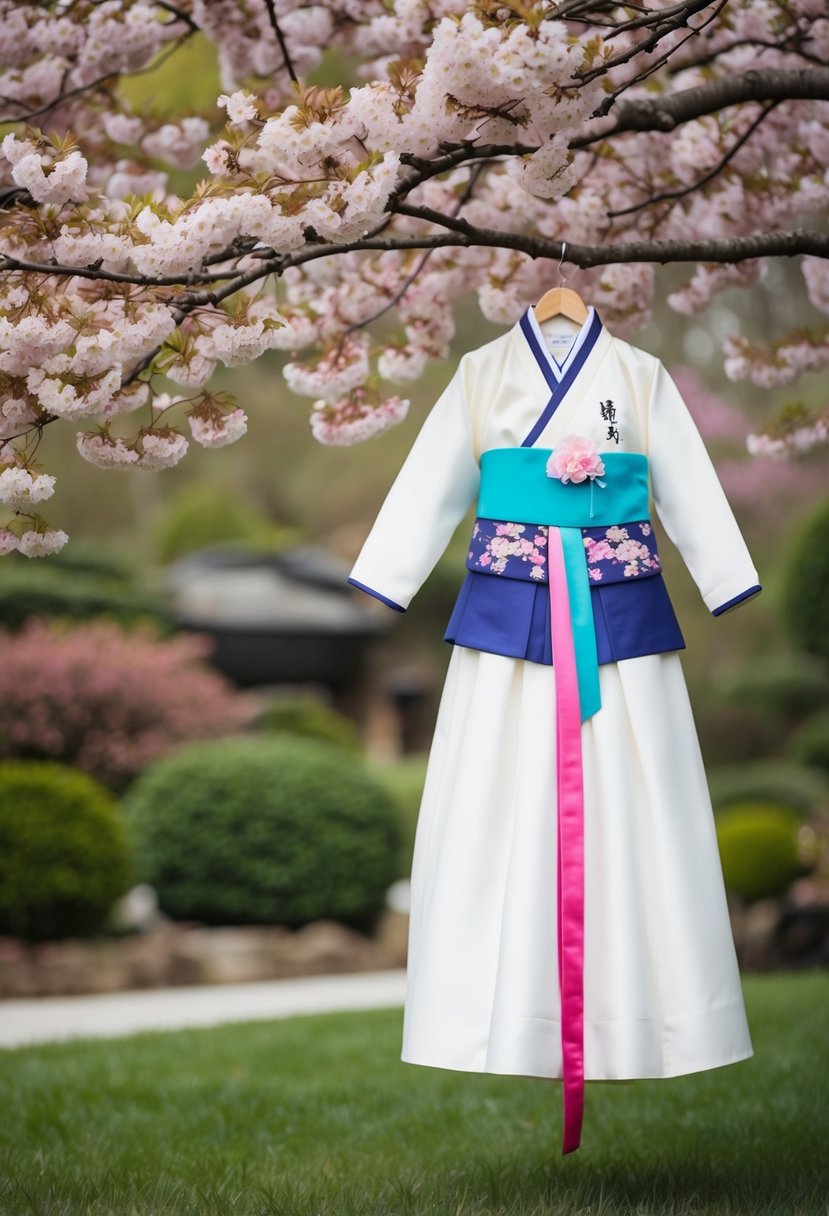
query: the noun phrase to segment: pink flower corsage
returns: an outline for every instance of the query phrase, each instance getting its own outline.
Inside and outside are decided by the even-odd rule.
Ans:
[[[552,452],[546,464],[547,476],[559,478],[562,482],[581,483],[589,479],[594,480],[604,489],[605,483],[598,479],[605,471],[605,466],[592,440],[580,435],[570,434],[563,439]]]

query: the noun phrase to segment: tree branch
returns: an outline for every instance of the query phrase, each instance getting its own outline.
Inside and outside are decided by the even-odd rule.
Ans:
[[[643,201],[621,209],[606,212],[608,219],[615,219],[621,216],[632,214],[660,202],[669,201],[673,204],[680,199],[694,193],[719,175],[737,153],[748,141],[767,116],[779,103],[771,102],[764,106],[752,121],[750,125],[726,152],[712,169],[686,187],[672,191],[666,191],[649,197]],[[664,213],[670,212],[670,207]]]
[[[829,67],[796,69],[750,69],[741,75],[729,76],[696,87],[653,99],[647,98],[620,101],[612,110],[616,125],[599,135],[586,135],[571,142],[571,149],[587,146],[599,139],[606,140],[629,131],[648,131],[669,132],[687,122],[735,105],[753,101],[821,100],[829,102]]]
[[[341,344],[347,334],[355,330],[362,328],[378,319],[398,303],[403,297],[409,288],[415,281],[434,250],[430,248],[425,251],[412,272],[404,280],[400,287],[388,300],[384,305],[369,317],[349,325],[344,331],[341,340]],[[473,193],[479,177],[484,167],[481,163],[472,168],[469,179],[452,213],[456,217]]]
[[[284,34],[279,24],[275,9],[274,0],[264,0],[270,23],[279,44],[282,53],[285,66],[290,78],[294,84],[298,84],[298,77],[295,71]]]
[[[640,17],[631,22],[617,26],[609,36],[630,28],[654,26],[650,34],[594,69],[580,74],[580,79],[585,83],[626,63],[637,56],[650,54],[664,37],[687,25],[690,17],[711,6],[711,0],[688,0],[687,3],[676,5],[669,9],[655,10],[647,17]],[[723,9],[729,0],[719,0],[719,7],[708,19],[707,24]]]
[[[482,247],[512,249],[534,258],[561,259],[562,241],[530,235],[476,227],[463,218],[453,218],[427,207],[399,206],[398,213],[443,226],[449,232],[403,237],[369,237],[340,245],[320,244],[290,254],[265,256],[259,266],[235,274],[219,273],[202,278],[196,274],[177,279],[170,276],[160,283],[147,277],[129,276],[55,264],[25,263],[7,256],[0,261],[0,269],[21,269],[46,276],[81,277],[131,283],[144,287],[217,283],[216,289],[207,289],[169,301],[171,309],[184,315],[199,305],[210,304],[214,306],[243,287],[271,274],[282,275],[286,269],[323,257],[363,251],[392,252],[449,247]],[[829,259],[829,234],[810,229],[800,229],[705,240],[647,240],[601,245],[579,245],[567,241],[567,261],[583,269],[623,262],[682,263],[704,262],[731,263],[759,257],[809,255]]]
[[[571,139],[570,150],[577,151],[628,132],[655,131],[669,133],[684,123],[750,101],[829,100],[829,66],[805,69],[751,69],[741,75],[728,77],[665,96],[622,101],[616,104],[611,113],[616,123],[598,132],[589,132]],[[470,161],[529,155],[538,150],[539,145],[518,143],[480,144],[467,140],[455,145],[447,145],[438,156],[428,159],[404,152],[400,161],[414,170],[399,182],[392,196],[393,201],[403,198],[423,182]]]
[[[627,241],[604,245],[581,245],[567,242],[567,261],[583,269],[616,263],[650,262],[662,264],[670,262],[703,262],[732,263],[764,256],[794,256],[802,253],[829,259],[829,235],[810,229],[791,230],[703,240],[655,240]],[[464,237],[463,244],[515,249],[536,257],[561,259],[562,241],[474,227],[466,219],[449,217],[430,208],[400,205],[397,209],[400,214],[438,224]]]

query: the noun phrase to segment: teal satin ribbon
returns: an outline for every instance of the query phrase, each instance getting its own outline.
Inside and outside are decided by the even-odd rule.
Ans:
[[[582,722],[593,715],[601,706],[594,616],[582,527],[610,526],[649,518],[648,456],[630,452],[599,452],[606,469],[600,478],[604,488],[590,481],[574,484],[547,475],[546,465],[553,449],[519,447],[489,449],[480,455],[481,478],[476,514],[487,519],[558,527],[561,533],[573,629]]]

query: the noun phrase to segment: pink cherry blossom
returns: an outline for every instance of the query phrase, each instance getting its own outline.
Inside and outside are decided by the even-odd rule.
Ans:
[[[76,437],[76,446],[80,455],[89,462],[103,468],[121,468],[136,465],[139,460],[138,452],[126,444],[122,438],[114,439],[106,432],[101,433],[80,431]]]
[[[190,414],[188,420],[194,440],[203,446],[208,448],[223,447],[235,442],[247,432],[248,420],[243,410],[238,408],[227,415],[216,409],[206,416],[202,415]]]
[[[234,125],[242,124],[258,117],[258,110],[256,98],[250,94],[241,90],[229,95],[222,93],[217,99],[217,104],[225,107],[227,111],[229,122]]]
[[[55,477],[47,474],[32,475],[30,471],[22,468],[8,467],[0,474],[0,501],[10,506],[19,507],[35,504],[48,498],[54,493]]]
[[[47,556],[62,549],[69,539],[67,533],[59,529],[46,528],[42,530],[29,530],[22,533],[17,547],[22,554],[28,557]]]
[[[392,397],[376,403],[370,402],[361,390],[356,390],[351,396],[340,401],[332,403],[322,400],[315,402],[310,418],[312,432],[320,443],[336,446],[348,446],[384,432],[404,419],[410,404],[408,400]]]
[[[7,527],[0,527],[0,555],[5,555],[19,548],[19,536]]]
[[[433,360],[449,359],[459,313],[472,307],[496,327],[512,326],[558,277],[560,242],[588,246],[576,285],[617,338],[629,338],[650,318],[655,290],[654,266],[670,243],[709,240],[729,244],[790,233],[784,256],[802,251],[800,290],[819,315],[803,329],[776,313],[763,341],[731,332],[721,349],[727,376],[754,384],[759,408],[739,441],[759,462],[773,452],[793,461],[829,442],[821,406],[765,425],[764,394],[829,367],[829,271],[819,243],[829,199],[829,147],[823,101],[815,95],[719,104],[719,85],[778,72],[816,73],[829,56],[829,24],[819,0],[732,0],[718,11],[670,14],[652,6],[632,23],[624,8],[580,7],[575,25],[568,10],[548,4],[474,5],[461,0],[337,0],[333,5],[196,0],[180,6],[145,0],[76,5],[0,0],[0,93],[6,126],[0,139],[4,272],[0,293],[0,439],[20,435],[21,454],[36,445],[46,422],[100,421],[76,441],[82,456],[110,467],[175,465],[187,451],[184,436],[110,438],[105,425],[140,408],[161,374],[203,403],[217,369],[243,366],[275,350],[288,352],[287,387],[312,399],[311,434],[323,444],[369,441],[405,416],[408,403],[388,389],[419,378]],[[197,32],[213,46],[222,91],[202,113],[134,113],[116,77],[149,69],[160,53]],[[772,262],[749,245],[735,262],[692,260],[667,305],[685,316],[762,282]],[[192,411],[192,438],[219,447],[242,432],[235,403],[222,401],[223,423]],[[308,83],[327,49],[350,69],[341,86]],[[694,89],[694,117],[651,123],[660,107]],[[649,254],[643,261],[603,261],[606,251],[636,244]],[[576,463],[561,481],[595,480],[599,471]],[[171,170],[199,169],[193,189]],[[3,448],[0,469],[21,459]],[[735,427],[744,417],[727,403]]]
[[[160,430],[143,430],[140,434],[140,442],[141,450],[138,461],[140,468],[159,469],[172,467],[179,463],[186,453],[189,446],[187,439],[180,433],[171,428]]]

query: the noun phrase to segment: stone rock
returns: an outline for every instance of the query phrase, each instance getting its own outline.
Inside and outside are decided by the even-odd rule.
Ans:
[[[250,982],[296,976],[376,970],[405,965],[408,929],[408,915],[386,908],[372,937],[330,920],[313,921],[297,931],[281,926],[207,926],[193,922],[161,921],[145,931],[83,939],[71,939],[29,945],[12,938],[0,938],[0,998],[87,994],[184,985]]]
[[[389,960],[389,966],[396,967],[405,967],[407,961],[409,918],[407,913],[386,908],[380,920],[377,930],[377,940]]]

